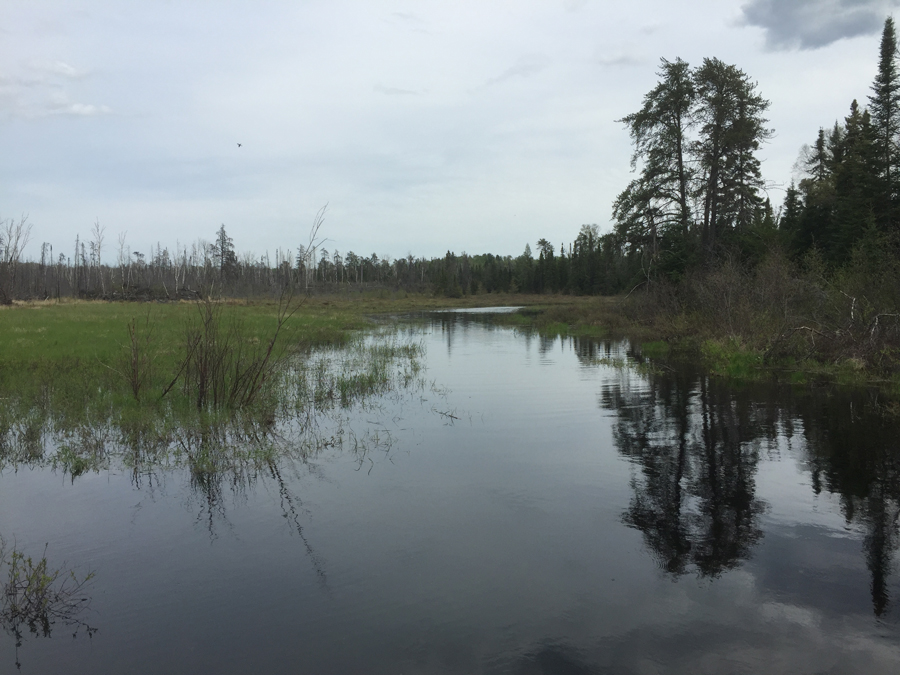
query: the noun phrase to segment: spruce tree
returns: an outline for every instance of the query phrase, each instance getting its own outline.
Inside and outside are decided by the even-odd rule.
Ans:
[[[900,72],[898,72],[898,47],[895,27],[892,17],[888,17],[885,22],[881,41],[878,71],[871,88],[873,93],[869,96],[870,112],[876,136],[876,148],[879,174],[883,182],[878,208],[877,218],[881,226],[886,229],[891,229],[897,226],[897,203],[900,196],[900,151],[897,146],[900,141]]]
[[[829,135],[820,127],[814,146],[805,148],[802,164],[807,176],[800,181],[799,190],[803,197],[803,208],[794,232],[793,241],[795,253],[801,255],[814,246],[825,252],[831,252],[834,248],[837,238],[834,224],[834,188],[833,171],[836,165],[833,153],[834,141],[840,135],[833,132]],[[840,155],[844,150],[838,149]]]
[[[878,175],[877,166],[876,133],[867,110],[860,111],[858,104],[854,99],[849,115],[845,119],[845,124],[841,139],[841,162],[835,164],[834,174],[835,248],[833,258],[839,261],[846,259],[853,246],[864,234],[867,223],[872,221],[879,201],[879,192],[883,193],[884,187]]]
[[[216,243],[214,246],[214,257],[217,261],[219,265],[220,278],[224,279],[232,276],[237,264],[237,259],[234,247],[233,240],[227,235],[223,223],[216,234]]]
[[[779,229],[784,232],[787,240],[792,245],[798,231],[803,206],[799,191],[797,189],[795,183],[792,181],[787,189],[778,224]]]

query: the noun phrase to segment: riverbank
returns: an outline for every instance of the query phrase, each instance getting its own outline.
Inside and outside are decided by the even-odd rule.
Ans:
[[[714,306],[705,311],[685,309],[663,292],[637,292],[628,297],[597,297],[519,294],[483,294],[452,298],[378,290],[370,294],[326,295],[298,299],[293,316],[285,323],[277,342],[278,354],[344,344],[355,333],[370,327],[373,316],[469,307],[520,306],[521,311],[496,317],[497,323],[548,334],[602,338],[629,337],[638,353],[654,360],[691,360],[715,375],[741,381],[773,380],[796,384],[827,383],[878,387],[895,397],[900,395],[900,357],[887,341],[876,341],[869,326],[861,326],[865,349],[846,349],[846,343],[853,347],[851,331],[829,336],[822,325],[805,326],[801,316],[773,320],[771,313],[753,313],[751,306],[718,317]],[[159,394],[170,384],[185,356],[185,328],[199,317],[197,302],[126,302],[70,301],[22,303],[0,310],[0,391],[29,392],[29,398],[39,398],[52,381],[54,390],[77,399],[85,383],[114,394],[118,405],[131,406],[141,394],[135,395],[133,361],[150,353],[143,390]],[[228,300],[221,302],[221,321],[239,328],[243,342],[256,348],[267,345],[277,324],[279,307],[274,299]],[[838,349],[834,342],[843,336],[845,349]]]
[[[900,397],[900,353],[889,341],[873,337],[874,316],[853,335],[850,329],[829,331],[821,325],[808,326],[801,320],[775,322],[764,314],[745,316],[737,330],[735,323],[710,317],[708,313],[670,309],[666,300],[649,294],[638,294],[630,297],[568,298],[529,307],[512,316],[499,316],[496,321],[511,325],[529,327],[542,333],[630,339],[640,355],[659,360],[692,361],[715,375],[738,381],[756,381],[771,380],[794,384],[813,384],[830,383],[855,386],[877,386],[893,397]]]
[[[114,412],[118,420],[132,418],[139,423],[166,418],[184,419],[209,416],[226,418],[239,409],[261,417],[270,416],[280,397],[278,390],[289,356],[346,345],[364,330],[372,328],[371,316],[467,306],[474,307],[498,304],[526,305],[540,297],[485,295],[454,299],[381,291],[372,293],[284,299],[159,302],[53,301],[20,303],[0,309],[0,393],[7,422],[36,410],[53,410],[56,417],[76,426],[86,417],[105,418]],[[372,379],[386,376],[382,354],[374,354],[355,373],[324,388],[334,396],[346,396],[354,386],[371,386]]]

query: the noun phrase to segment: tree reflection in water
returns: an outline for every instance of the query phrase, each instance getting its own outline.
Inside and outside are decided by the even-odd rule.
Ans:
[[[737,386],[683,369],[640,374],[620,368],[618,380],[601,391],[600,405],[616,414],[613,436],[618,452],[637,467],[631,482],[633,496],[622,521],[642,532],[647,547],[664,571],[675,576],[693,572],[705,577],[715,577],[747,561],[763,535],[760,519],[767,505],[756,496],[755,480],[762,450],[776,450],[784,441],[801,454],[813,491],[838,495],[847,527],[862,531],[874,613],[881,617],[889,607],[888,578],[900,538],[900,441],[895,418],[886,417],[875,393],[822,388],[794,388],[772,385]],[[586,362],[598,359],[597,347],[583,346],[577,352]]]
[[[866,564],[871,576],[871,592],[874,611],[879,617],[887,611],[889,599],[887,583],[895,553],[900,542],[898,523],[900,516],[900,444],[896,418],[887,418],[881,413],[877,394],[871,392],[867,397],[843,398],[824,396],[810,397],[797,409],[797,418],[802,423],[806,438],[807,465],[811,473],[814,491],[825,490],[840,496],[842,511],[847,524],[863,528]]]
[[[632,478],[634,496],[624,516],[625,523],[643,532],[647,544],[664,570],[675,575],[685,574],[692,566],[703,576],[716,576],[739,565],[762,535],[758,521],[765,505],[755,497],[755,477],[759,456],[755,441],[760,426],[748,409],[734,405],[728,393],[702,379],[696,392],[675,378],[666,378],[655,386],[628,391],[615,387],[604,392],[604,405],[617,409],[618,418],[614,431],[614,440],[620,453],[640,466],[640,473]]]

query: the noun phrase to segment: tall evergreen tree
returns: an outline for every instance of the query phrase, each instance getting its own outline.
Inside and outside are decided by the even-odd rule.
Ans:
[[[840,144],[840,162],[834,162],[834,213],[836,236],[834,258],[840,261],[844,260],[875,216],[883,184],[878,175],[878,153],[876,133],[867,110],[860,111],[858,104],[854,99],[849,114],[846,118]]]
[[[871,88],[873,93],[869,97],[872,122],[875,129],[879,173],[884,183],[877,215],[880,225],[888,230],[898,226],[897,207],[900,196],[900,117],[900,72],[898,72],[898,48],[896,31],[892,17],[888,17],[885,22],[881,41],[878,71]]]
[[[830,136],[826,134],[824,128],[820,128],[814,146],[804,148],[801,165],[807,175],[799,182],[799,190],[803,197],[803,207],[793,234],[792,247],[797,254],[801,255],[811,247],[816,246],[825,251],[833,250],[837,237],[835,233],[833,214],[834,210],[834,190],[833,173],[836,163],[835,157],[832,153],[835,149],[839,156],[843,151],[841,145],[835,146],[834,140],[840,137],[833,131]]]
[[[634,217],[636,213],[642,212],[654,218],[654,228],[665,230],[677,227],[682,236],[686,236],[691,220],[689,193],[693,171],[686,156],[688,148],[688,133],[693,124],[693,111],[695,99],[695,88],[688,63],[678,58],[672,62],[662,59],[659,73],[660,81],[645,97],[641,110],[620,120],[627,125],[634,145],[632,169],[640,162],[643,166],[640,179],[632,184],[619,198],[621,216],[626,219]]]
[[[761,143],[771,137],[771,131],[765,127],[767,120],[762,116],[770,103],[756,93],[756,86],[742,70],[714,58],[706,58],[693,75],[698,98],[697,115],[700,135],[691,148],[703,172],[703,180],[697,191],[703,202],[702,236],[707,253],[714,251],[722,234],[731,229],[748,225],[761,202],[758,193],[762,183],[759,161],[754,155]]]
[[[213,255],[219,266],[220,277],[224,279],[232,275],[237,266],[237,259],[233,241],[227,234],[223,223],[217,232],[216,238],[216,242],[213,248]]]
[[[792,243],[796,236],[797,231],[799,227],[803,205],[799,191],[792,180],[787,189],[778,224],[779,229],[784,232],[787,240]]]

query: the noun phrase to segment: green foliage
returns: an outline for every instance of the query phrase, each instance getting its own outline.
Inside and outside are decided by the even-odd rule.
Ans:
[[[756,350],[749,349],[736,339],[731,338],[723,340],[710,339],[703,342],[701,346],[701,353],[704,364],[712,373],[737,380],[750,380],[758,378],[763,364],[762,354]]]

